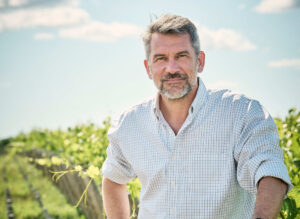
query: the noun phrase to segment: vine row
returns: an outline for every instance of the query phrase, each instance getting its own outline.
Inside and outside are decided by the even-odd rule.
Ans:
[[[20,165],[16,157],[14,159],[18,167],[19,171],[29,186],[30,191],[34,194],[34,196],[40,207],[41,208],[45,219],[52,219],[52,217],[48,212],[46,208],[44,206],[43,202],[42,202],[40,194],[38,189],[34,187],[30,181],[29,181],[28,177]]]
[[[7,214],[7,218],[9,219],[13,219],[15,218],[13,209],[12,204],[12,200],[9,188],[7,186],[6,191],[6,198]],[[4,181],[7,185],[8,182],[6,174],[6,168],[4,165],[3,174],[4,175],[3,178]]]

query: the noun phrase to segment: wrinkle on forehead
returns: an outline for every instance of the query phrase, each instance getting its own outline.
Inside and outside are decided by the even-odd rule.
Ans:
[[[182,52],[186,52],[190,53],[194,52],[193,48],[190,41],[190,36],[187,34],[165,34],[155,33],[152,35],[150,47],[151,49],[150,57],[152,57],[157,54],[169,55],[173,55]]]

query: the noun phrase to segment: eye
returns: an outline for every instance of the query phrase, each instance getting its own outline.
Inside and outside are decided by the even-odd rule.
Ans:
[[[179,56],[178,54],[176,58],[178,59],[179,58],[186,57],[188,55],[184,54],[179,54]]]
[[[154,60],[157,61],[162,61],[166,60],[166,57],[161,56],[159,57],[158,57]]]

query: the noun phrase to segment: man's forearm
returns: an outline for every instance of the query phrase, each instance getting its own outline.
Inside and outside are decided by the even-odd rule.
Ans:
[[[281,180],[277,178],[271,177],[265,177],[260,180],[258,187],[258,190],[253,218],[272,219],[276,219],[278,214],[279,214],[282,204],[282,202],[287,190],[287,184],[285,183]]]
[[[108,219],[129,219],[130,214],[130,210],[128,197],[126,187],[126,185],[118,184],[104,177],[103,176],[102,187],[102,192],[104,207]]]

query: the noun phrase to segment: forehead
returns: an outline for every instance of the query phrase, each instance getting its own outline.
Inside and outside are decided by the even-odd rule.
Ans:
[[[153,55],[157,53],[161,53],[163,54],[184,51],[184,50],[192,52],[193,51],[193,47],[192,47],[190,38],[189,34],[169,34],[153,33],[151,37],[150,47],[150,51],[151,51],[150,55]]]

